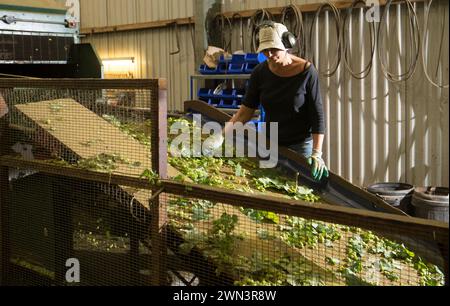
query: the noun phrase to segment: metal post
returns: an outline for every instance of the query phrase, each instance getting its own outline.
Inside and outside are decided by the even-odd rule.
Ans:
[[[9,190],[9,172],[7,167],[0,166],[0,285],[6,285],[7,278],[8,274],[9,258],[10,254],[9,245],[9,236],[8,213],[8,202],[7,197]],[[0,118],[0,157],[6,154],[6,149],[7,123],[5,119]]]
[[[152,95],[151,108],[152,115],[151,130],[151,144],[152,170],[157,173],[161,179],[167,179],[167,81],[159,78],[157,88],[157,96]],[[151,215],[151,227],[152,253],[152,258],[150,270],[152,274],[151,281],[152,285],[165,285],[166,279],[166,261],[165,263],[167,249],[166,244],[165,226],[167,221],[167,214],[165,206],[161,205],[162,195],[160,194],[149,199],[149,204]],[[158,191],[158,187],[154,186],[151,193],[155,196]]]

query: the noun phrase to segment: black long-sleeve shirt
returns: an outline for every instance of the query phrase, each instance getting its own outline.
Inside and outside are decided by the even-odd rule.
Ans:
[[[285,146],[297,144],[311,139],[312,134],[324,134],[326,129],[326,125],[322,101],[320,93],[319,80],[317,71],[312,64],[302,72],[292,77],[280,77],[271,72],[266,61],[256,67],[251,75],[250,79],[243,102],[244,105],[250,108],[257,109],[261,103],[265,112],[265,120],[268,128],[270,122],[278,122],[279,136],[279,144]]]

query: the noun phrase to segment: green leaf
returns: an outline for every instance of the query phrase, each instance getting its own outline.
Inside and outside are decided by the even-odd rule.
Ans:
[[[293,286],[297,286],[300,284],[296,281],[296,277],[294,275],[290,274],[288,274],[286,278],[286,281],[289,285]]]
[[[340,260],[335,258],[327,257],[326,258],[326,263],[333,266],[338,265],[340,264]]]
[[[272,221],[273,223],[278,224],[279,222],[279,216],[276,214],[272,212],[267,212],[267,216],[266,214],[265,219]]]
[[[210,215],[208,211],[201,207],[193,207],[192,216],[193,221],[195,221],[208,220],[210,217]]]
[[[239,164],[237,164],[235,168],[235,175],[236,177],[240,177],[244,176],[241,174],[243,174],[242,170],[243,172],[242,166]]]
[[[275,238],[274,236],[270,235],[268,231],[263,229],[258,229],[257,232],[257,236],[262,240],[270,240]]]

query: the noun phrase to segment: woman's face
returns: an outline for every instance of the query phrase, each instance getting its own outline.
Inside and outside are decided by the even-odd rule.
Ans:
[[[273,48],[271,49],[265,49],[263,52],[264,55],[271,61],[276,63],[281,61],[285,56],[286,55],[286,51],[278,49]]]

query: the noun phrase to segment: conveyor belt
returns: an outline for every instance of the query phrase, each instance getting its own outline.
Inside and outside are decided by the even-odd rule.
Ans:
[[[304,185],[312,189],[326,201],[331,204],[343,206],[402,215],[407,215],[404,212],[390,205],[376,196],[352,184],[343,178],[331,172],[328,178],[324,178],[319,182],[314,181],[310,175],[310,167],[307,163],[304,157],[285,147],[280,146],[278,151],[280,155],[288,159],[295,169],[299,174],[299,181]],[[201,101],[194,100],[184,102],[184,107],[185,113],[189,116],[190,113],[198,113],[202,115],[202,120],[206,119],[217,122],[223,125],[232,118],[231,116]]]

